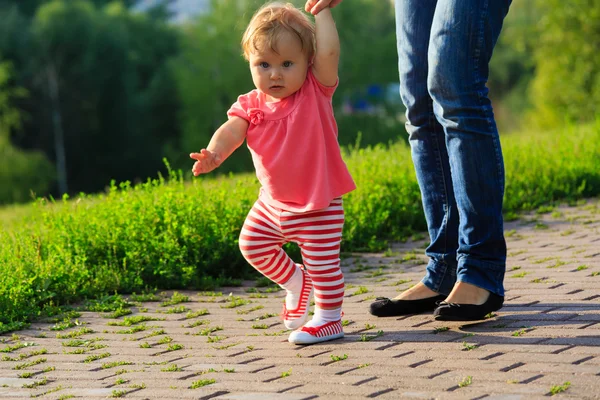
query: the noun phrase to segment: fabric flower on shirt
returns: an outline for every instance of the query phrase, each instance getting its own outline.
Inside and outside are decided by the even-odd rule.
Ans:
[[[255,108],[250,108],[247,112],[247,114],[249,118],[251,123],[255,125],[259,125],[264,119],[264,115],[263,111],[260,110]]]

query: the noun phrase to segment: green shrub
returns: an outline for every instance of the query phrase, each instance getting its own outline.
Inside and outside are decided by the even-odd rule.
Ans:
[[[26,321],[38,315],[44,309],[116,292],[142,292],[149,287],[168,289],[188,288],[209,289],[222,279],[248,277],[249,273],[259,276],[242,258],[237,243],[239,232],[248,211],[257,197],[259,187],[253,173],[224,178],[200,177],[187,184],[180,174],[172,172],[168,182],[161,178],[132,187],[129,183],[113,184],[105,195],[81,196],[74,200],[53,201],[41,200],[22,211],[22,220],[13,219],[0,234],[0,331],[12,322]],[[561,200],[600,195],[600,121],[595,124],[546,133],[513,134],[502,138],[507,174],[505,212],[518,212]],[[343,251],[373,251],[385,249],[387,240],[403,240],[409,235],[426,229],[409,147],[402,141],[388,146],[349,150],[344,156],[359,188],[344,198],[346,214]]]

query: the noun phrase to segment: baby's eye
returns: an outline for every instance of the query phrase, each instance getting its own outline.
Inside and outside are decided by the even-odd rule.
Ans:
[[[265,69],[269,67],[269,64],[266,62],[261,62],[260,65],[260,67],[265,68]]]
[[[292,62],[290,61],[285,61],[283,64],[284,68],[285,66],[286,68],[291,66],[292,64]]]

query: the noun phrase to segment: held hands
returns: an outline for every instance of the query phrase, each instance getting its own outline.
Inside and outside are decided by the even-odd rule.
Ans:
[[[189,158],[196,160],[192,168],[192,171],[195,177],[201,174],[207,173],[217,168],[221,163],[221,157],[216,153],[205,149],[201,149],[200,153],[191,153]]]
[[[342,2],[342,0],[307,0],[305,7],[306,12],[313,14],[311,15],[316,15],[322,10],[327,7],[332,8],[336,6]]]

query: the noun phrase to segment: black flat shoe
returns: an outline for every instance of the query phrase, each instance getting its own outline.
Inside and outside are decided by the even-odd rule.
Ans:
[[[480,305],[464,304],[441,302],[434,312],[435,320],[448,321],[466,321],[483,320],[487,314],[500,309],[503,305],[504,297],[490,292],[489,296],[485,303]]]
[[[395,300],[384,297],[378,297],[375,302],[371,303],[369,311],[372,315],[380,317],[395,316],[399,316],[433,311],[436,307],[438,303],[445,299],[446,295],[437,295],[437,296],[416,300]]]

